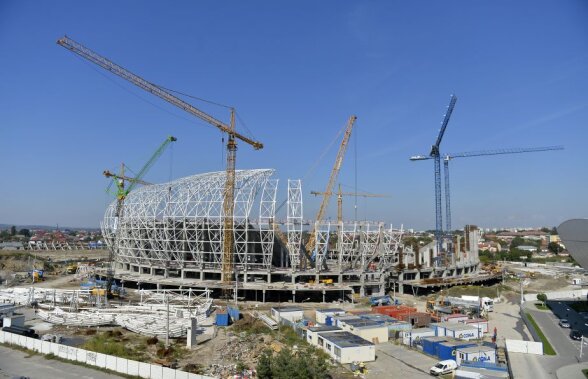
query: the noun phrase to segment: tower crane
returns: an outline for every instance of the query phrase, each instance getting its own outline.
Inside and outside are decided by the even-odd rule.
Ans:
[[[124,172],[125,164],[121,165],[121,174],[114,174],[107,170],[103,171],[103,175],[108,178],[113,178],[111,183],[115,183],[117,188],[117,202],[115,212],[115,217],[117,224],[114,240],[109,250],[106,287],[106,292],[107,296],[112,296],[112,287],[114,280],[114,259],[118,250],[119,232],[121,229],[124,201],[128,194],[139,184],[147,185],[150,184],[142,180],[146,174],[171,143],[177,141],[176,137],[169,136],[158,148],[137,174],[134,178],[126,176]],[[126,181],[130,183],[129,188],[125,188]]]
[[[342,208],[343,196],[355,196],[376,198],[380,198],[391,197],[388,195],[380,194],[362,193],[346,192],[342,192],[341,185],[339,185],[337,195],[337,206],[338,204],[337,213],[337,220],[339,224],[343,221]],[[323,195],[326,193],[322,192],[312,191],[310,193],[316,196]]]
[[[325,192],[322,193],[323,198],[315,219],[316,220],[315,225],[312,226],[310,236],[305,248],[306,253],[302,258],[308,258],[308,254],[312,254],[312,250],[314,249],[316,241],[315,242],[316,230],[316,223],[324,218],[332,192],[334,184],[338,176],[344,157],[354,124],[357,118],[355,115],[349,117],[345,130],[342,141],[337,154],[334,165],[329,178]],[[324,263],[325,267],[326,263]]]
[[[563,150],[564,146],[547,146],[543,147],[517,148],[505,148],[501,149],[466,152],[447,154],[442,154],[444,164],[445,196],[445,209],[446,225],[445,230],[447,233],[451,233],[451,213],[449,169],[449,161],[456,158],[462,158],[484,156],[499,155],[514,154],[549,151],[558,150]],[[433,159],[429,156],[420,155],[411,157],[410,160],[415,161]]]
[[[441,239],[443,234],[441,187],[441,161],[440,146],[446,129],[454,108],[457,98],[453,93],[450,98],[450,102],[447,110],[444,116],[438,136],[434,145],[432,145],[430,153],[427,155],[421,155],[416,157],[422,157],[426,159],[434,159],[434,174],[435,196],[435,237],[438,252],[441,252],[442,247],[442,243]]]
[[[118,65],[68,37],[64,36],[56,42],[60,45],[85,59],[122,78],[169,103],[206,122],[212,125],[228,135],[227,142],[227,158],[226,175],[223,206],[224,225],[222,271],[223,292],[229,291],[233,273],[233,250],[234,246],[233,225],[234,193],[235,189],[235,171],[237,143],[237,139],[249,144],[256,150],[263,149],[263,144],[238,133],[235,129],[235,110],[231,107],[230,121],[228,125],[179,98],[162,87],[148,81]]]

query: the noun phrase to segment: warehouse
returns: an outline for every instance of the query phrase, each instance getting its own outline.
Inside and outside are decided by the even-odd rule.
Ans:
[[[307,342],[312,345],[314,346],[318,346],[318,338],[319,334],[332,332],[336,332],[341,331],[341,328],[335,326],[321,325],[322,326],[309,327],[307,330],[306,334]]]
[[[456,360],[458,365],[461,365],[462,362],[483,362],[496,363],[496,350],[491,347],[482,345],[478,346],[462,348],[457,349],[456,354],[457,359]]]
[[[375,348],[374,344],[360,337],[345,331],[331,333],[319,334],[318,340],[319,344],[318,346],[326,352],[339,363],[344,364],[356,361],[365,362],[373,361],[376,359]]]
[[[345,315],[346,312],[344,310],[337,308],[326,308],[322,309],[317,309],[315,315],[316,321],[317,323],[331,325],[332,323],[332,318],[335,316],[340,316]]]

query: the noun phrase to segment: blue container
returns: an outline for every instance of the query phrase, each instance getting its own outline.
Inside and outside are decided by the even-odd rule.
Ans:
[[[332,326],[333,324],[333,318],[331,316],[327,316],[325,322],[326,325],[328,326]]]
[[[228,312],[232,322],[238,321],[240,318],[240,313],[239,309],[231,307],[228,307]]]
[[[229,326],[230,322],[230,317],[228,313],[217,313],[216,316],[216,325],[219,326]]]
[[[432,356],[437,356],[437,348],[439,344],[447,341],[448,340],[443,337],[425,337],[421,339],[423,348],[423,352]]]
[[[437,345],[437,355],[440,360],[444,360],[451,359],[456,360],[456,349],[461,348],[475,346],[475,343],[447,342],[442,342]]]

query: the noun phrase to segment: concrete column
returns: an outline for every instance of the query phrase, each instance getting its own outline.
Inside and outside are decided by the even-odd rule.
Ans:
[[[187,343],[187,347],[190,349],[195,346],[197,345],[197,338],[196,340],[197,334],[197,322],[196,318],[191,318],[191,324],[188,328]]]
[[[150,269],[150,275],[153,276],[155,275],[155,269],[156,268],[152,267]]]
[[[325,303],[326,303],[326,291],[324,290],[322,290],[322,298],[323,298],[322,302]]]
[[[293,303],[295,303],[295,299],[296,291],[294,290],[292,290],[292,297]]]
[[[265,303],[265,297],[266,291],[264,288],[262,291],[262,302]]]

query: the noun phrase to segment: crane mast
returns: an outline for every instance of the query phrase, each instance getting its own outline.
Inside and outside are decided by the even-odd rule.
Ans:
[[[354,124],[357,118],[354,114],[348,120],[343,138],[332,170],[329,179],[325,192],[323,194],[323,198],[318,212],[316,218],[317,222],[324,219],[330,198],[332,194],[333,187],[343,162],[344,157]],[[316,224],[310,229],[312,230],[306,248],[307,253],[311,253],[315,246]]]
[[[114,74],[171,104],[212,125],[228,134],[226,177],[223,206],[224,227],[223,238],[222,280],[225,285],[222,291],[227,292],[227,286],[232,280],[234,238],[233,233],[233,218],[235,175],[236,155],[237,145],[236,140],[238,139],[250,145],[256,150],[263,149],[263,144],[238,133],[235,129],[235,111],[231,108],[231,120],[229,125],[200,110],[161,87],[148,81],[118,65],[70,38],[65,36],[56,41],[59,45]]]
[[[125,165],[121,163],[121,173],[117,175],[105,170],[102,174],[108,178],[112,178],[117,187],[117,202],[115,212],[115,216],[118,224],[115,232],[114,241],[109,251],[107,272],[106,291],[107,296],[112,296],[112,285],[114,281],[114,259],[118,252],[118,247],[119,235],[121,228],[124,206],[124,201],[131,190],[138,184],[148,185],[149,183],[143,181],[142,179],[156,161],[163,153],[170,143],[177,141],[175,137],[169,135],[141,169],[135,178],[126,176],[124,171]],[[128,188],[125,188],[125,182],[131,183]]]

